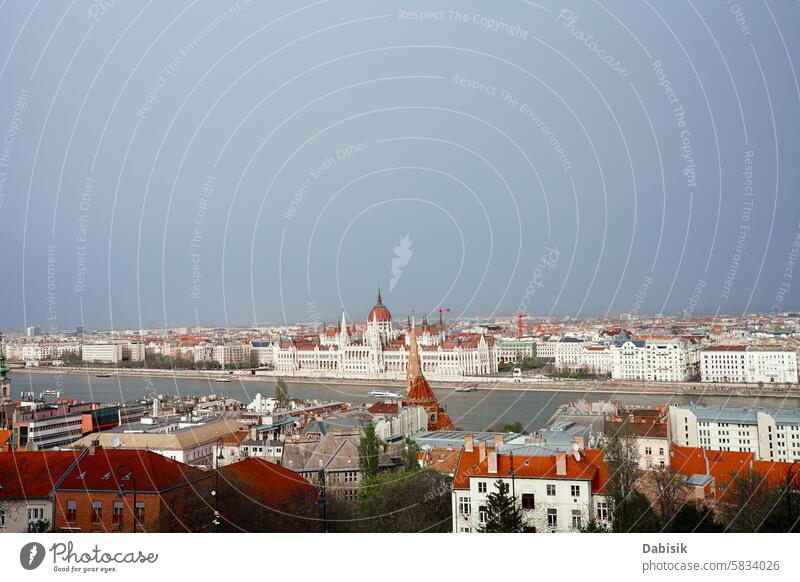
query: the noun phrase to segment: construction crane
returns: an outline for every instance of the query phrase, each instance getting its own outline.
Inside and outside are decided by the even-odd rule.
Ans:
[[[516,313],[514,314],[495,314],[494,317],[514,317],[517,321],[516,325],[517,329],[517,339],[521,339],[523,336],[523,328],[534,328],[534,326],[528,325],[523,323],[523,320],[528,318],[530,315],[523,313]]]

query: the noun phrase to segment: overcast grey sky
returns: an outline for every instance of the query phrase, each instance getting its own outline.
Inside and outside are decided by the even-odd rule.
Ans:
[[[3,283],[0,287],[0,327],[121,328],[167,324],[233,324],[334,319],[343,307],[352,318],[364,319],[379,286],[395,317],[443,306],[462,312],[578,315],[623,313],[780,311],[800,308],[800,270],[790,258],[800,245],[798,86],[800,4],[793,2],[468,2],[210,2],[49,2],[9,0],[0,4],[0,202]]]

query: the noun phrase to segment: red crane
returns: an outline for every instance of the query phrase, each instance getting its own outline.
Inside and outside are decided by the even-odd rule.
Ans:
[[[528,325],[523,323],[523,320],[528,318],[530,315],[523,313],[516,313],[514,314],[495,314],[495,317],[513,317],[517,319],[517,338],[519,339],[523,337],[523,328],[532,328],[535,326]]]

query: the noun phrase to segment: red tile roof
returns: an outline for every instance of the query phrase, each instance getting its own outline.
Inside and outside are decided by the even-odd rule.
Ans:
[[[294,471],[258,458],[251,457],[238,462],[219,468],[220,479],[258,502],[271,507],[279,506],[292,501],[303,495],[316,495],[316,489],[312,484]]]
[[[716,494],[718,498],[723,496],[726,484],[730,483],[734,475],[746,476],[751,470],[756,472],[765,478],[768,487],[772,488],[785,483],[791,463],[768,461],[756,461],[754,453],[744,452],[706,450],[701,448],[685,447],[672,444],[672,459],[671,463],[673,471],[688,476],[695,474],[708,475],[713,476],[716,486]],[[800,472],[794,475],[795,481],[800,481]]]
[[[579,461],[571,455],[566,455],[566,470],[564,475],[556,475],[557,456],[514,456],[503,454],[498,454],[497,473],[488,473],[488,456],[481,462],[479,448],[477,447],[471,452],[462,452],[452,486],[457,489],[465,489],[469,487],[469,477],[510,477],[513,463],[514,478],[560,479],[569,480],[591,480],[593,493],[603,493],[608,479],[607,467],[600,450],[583,450]]]
[[[58,490],[117,491],[122,487],[132,489],[134,479],[137,492],[162,492],[179,485],[194,481],[210,474],[209,473],[183,463],[168,458],[148,450],[97,449],[93,455],[89,450],[58,486]]]
[[[76,461],[78,457],[83,451],[26,451],[24,452],[8,452],[0,453],[0,499],[6,498],[47,497],[65,473]]]

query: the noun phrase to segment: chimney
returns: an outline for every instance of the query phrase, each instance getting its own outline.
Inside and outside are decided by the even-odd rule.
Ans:
[[[564,453],[558,453],[556,456],[556,476],[566,476],[567,471],[567,467],[566,454]]]
[[[487,472],[490,474],[497,474],[498,470],[498,458],[496,449],[490,448],[488,451],[488,457]]]
[[[494,438],[494,443],[495,447],[498,447],[503,444],[503,436],[498,434],[499,435],[494,435],[493,440]]]
[[[479,444],[479,462],[482,462],[486,457],[486,442],[482,440]]]
[[[464,438],[464,451],[470,453],[474,451],[474,438],[472,434],[467,434]]]

